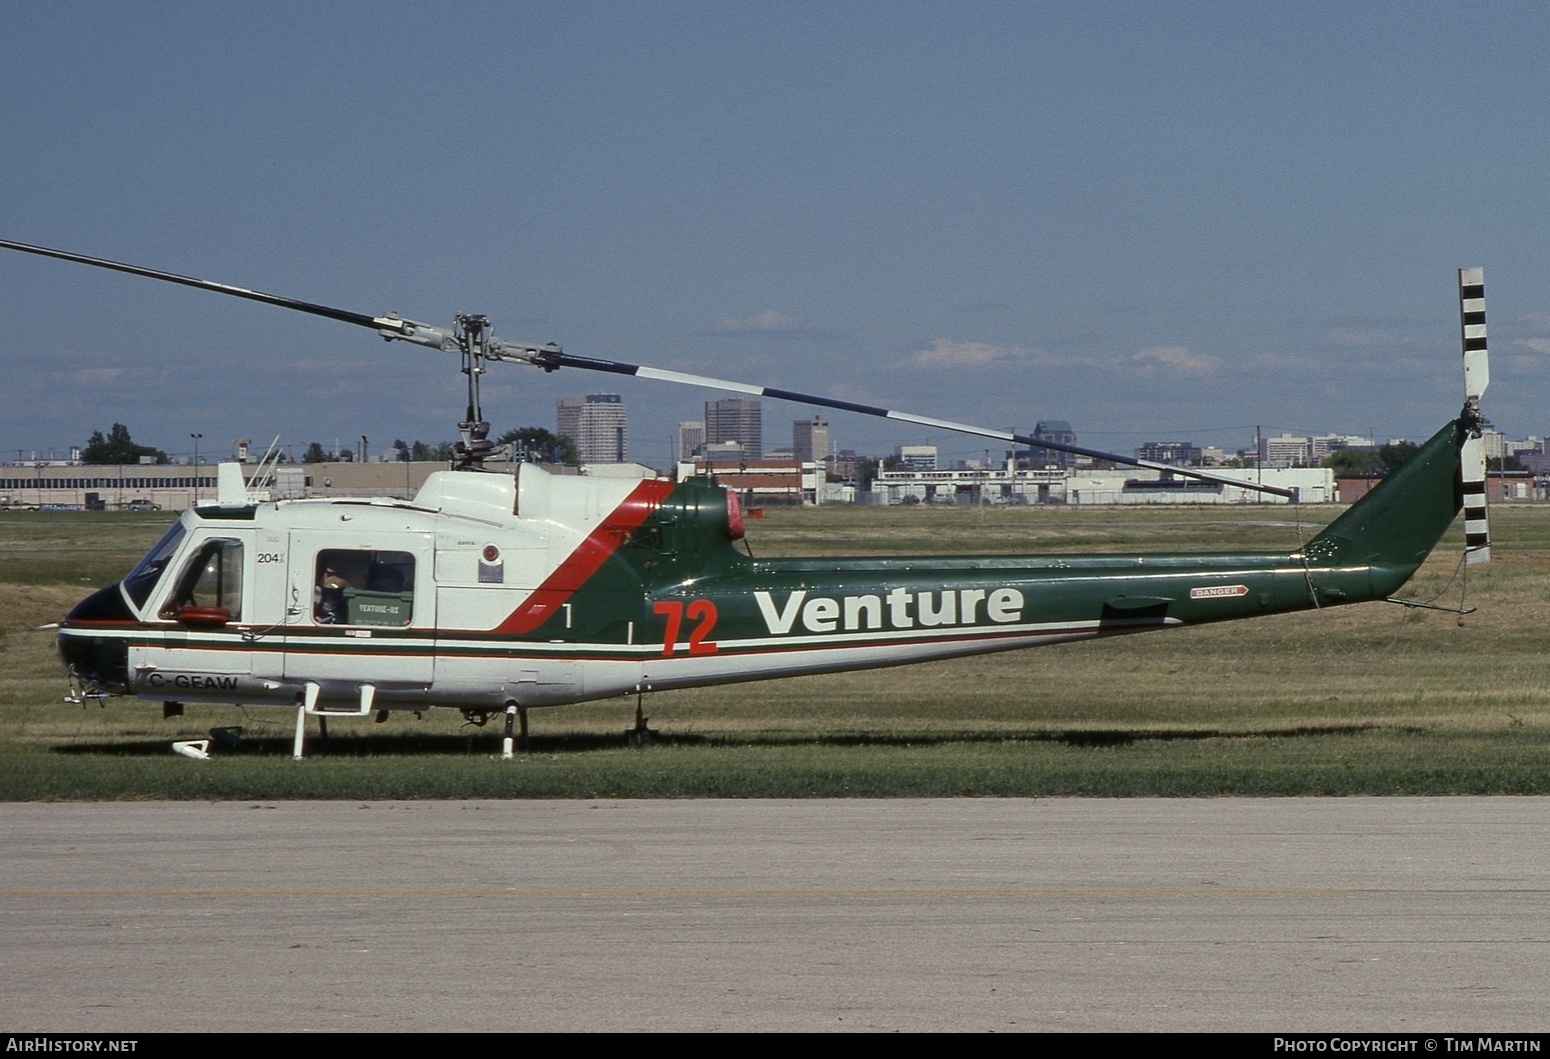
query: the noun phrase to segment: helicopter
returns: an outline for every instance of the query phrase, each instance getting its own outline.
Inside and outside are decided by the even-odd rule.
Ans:
[[[637,734],[646,730],[641,701],[646,692],[890,666],[1379,600],[1448,610],[1395,596],[1464,509],[1467,561],[1490,560],[1480,399],[1489,382],[1482,268],[1458,270],[1466,405],[1399,468],[1300,548],[1278,552],[757,559],[737,546],[746,531],[739,497],[706,477],[665,480],[552,475],[533,463],[498,465],[479,403],[479,379],[491,361],[596,371],[791,401],[1102,459],[1296,499],[1291,491],[1197,468],[1179,468],[1069,444],[804,393],[565,353],[559,346],[498,339],[486,316],[458,314],[449,330],[393,315],[373,316],[138,266],[2,240],[0,247],[222,293],[373,329],[381,336],[459,355],[469,394],[451,469],[433,473],[412,499],[250,500],[236,464],[222,464],[218,502],[188,509],[122,580],[82,599],[59,624],[57,640],[75,698],[129,695],[162,703],[171,717],[188,701],[295,709],[294,757],[303,757],[307,718],[387,716],[390,711],[454,707],[477,725],[504,713],[503,757],[511,758],[516,722],[527,746],[528,709],[635,695]],[[178,749],[205,757],[208,740]]]

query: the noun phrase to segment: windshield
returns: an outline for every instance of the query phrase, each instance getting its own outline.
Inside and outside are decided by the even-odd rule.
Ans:
[[[123,581],[124,590],[137,608],[142,607],[159,581],[171,558],[178,548],[187,532],[180,518],[137,565]]]

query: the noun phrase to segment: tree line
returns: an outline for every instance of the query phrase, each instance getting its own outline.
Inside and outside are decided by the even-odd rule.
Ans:
[[[1334,469],[1339,476],[1356,477],[1387,477],[1411,458],[1418,449],[1417,444],[1407,441],[1384,444],[1378,449],[1358,448],[1346,448],[1334,450],[1322,462],[1323,466]]]
[[[82,463],[94,465],[139,464],[146,461],[165,466],[171,461],[166,451],[135,443],[126,425],[115,422],[105,436],[101,430],[93,432],[82,452]],[[580,461],[572,439],[558,437],[546,429],[538,427],[523,427],[508,431],[496,440],[497,446],[512,446],[512,458],[523,461],[578,465]],[[419,440],[409,443],[396,438],[389,451],[398,453],[397,460],[420,462],[450,462],[454,455],[454,442],[425,443]],[[346,451],[336,456],[328,452],[320,442],[313,441],[304,450],[302,462],[308,464],[324,463],[335,459],[352,460],[354,455]],[[286,456],[282,453],[279,461],[286,462]]]

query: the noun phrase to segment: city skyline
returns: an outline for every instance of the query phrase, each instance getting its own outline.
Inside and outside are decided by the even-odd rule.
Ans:
[[[1297,434],[1284,430],[1275,436],[1263,431],[1258,446],[1264,460],[1284,462],[1291,459],[1283,450],[1307,454],[1314,462],[1340,447],[1372,447],[1403,442],[1419,443],[1420,438],[1376,438],[1317,431]],[[904,446],[927,445],[938,450],[946,464],[984,464],[988,450],[982,440],[939,432],[948,443],[901,442],[886,449],[869,450],[859,454],[862,458],[880,458]],[[1493,459],[1543,449],[1545,436],[1533,434],[1514,436],[1490,427],[1485,430],[1487,455]],[[79,462],[82,444],[60,450],[13,449],[14,456],[0,452],[0,465]],[[227,459],[236,459],[243,439],[232,439],[226,444],[216,440],[205,442],[204,463],[212,465]],[[1150,447],[1192,444],[1192,438],[1151,438],[1147,443],[1113,451],[1149,459],[1158,458]],[[694,428],[691,451],[704,443],[704,426],[702,421],[680,421],[671,452],[681,452],[686,428]],[[321,447],[334,459],[354,460],[360,437],[347,444],[337,437]],[[371,462],[397,462],[395,442],[384,437],[381,441],[371,440]],[[566,436],[564,407],[567,401],[576,402],[570,421],[578,423],[583,397],[570,397],[557,401],[555,436]],[[1255,452],[1254,438],[1252,434],[1240,446],[1194,446],[1203,450],[1220,449],[1226,458]],[[279,443],[278,448],[289,462],[301,462],[304,450],[313,442]],[[192,447],[183,452],[174,448],[167,453],[172,464],[189,464],[196,453]],[[666,471],[675,461],[691,457],[677,456],[657,463],[646,457],[635,461]],[[817,422],[827,427],[825,416],[818,415],[809,420],[794,420],[795,430]],[[828,442],[829,456],[839,454],[831,438]],[[793,436],[793,453],[801,451]],[[1019,448],[1019,460],[1030,450]]]

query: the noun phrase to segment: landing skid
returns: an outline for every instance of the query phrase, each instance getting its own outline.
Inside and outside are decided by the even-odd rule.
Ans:
[[[358,706],[353,709],[323,707],[320,703],[321,688],[317,683],[309,682],[304,685],[302,700],[298,705],[293,746],[293,760],[301,760],[304,755],[306,717],[310,714],[318,717],[320,738],[327,742],[327,717],[331,715],[340,716],[367,717],[373,715],[376,687],[368,683],[360,685]]]
[[[514,725],[520,718],[520,734],[516,739],[517,744],[523,752],[528,752],[530,748],[527,708],[513,703],[508,706],[505,712],[506,717],[502,756],[502,760],[511,760],[513,756],[513,733]]]
[[[374,714],[378,724],[387,719],[388,710],[373,710],[374,688],[363,684],[361,703],[358,709],[330,709],[319,705],[315,685],[308,685],[308,690],[297,707],[292,749],[293,760],[303,760],[306,747],[306,722],[309,715],[318,717],[318,738],[326,744],[328,737],[328,717],[333,716],[364,717]],[[251,749],[244,739],[242,725],[211,728],[207,739],[174,741],[172,748],[175,753],[198,760],[209,760],[212,742],[230,750]],[[515,751],[530,752],[531,746],[527,707],[513,703],[504,710],[505,726],[501,756],[504,761],[513,759]],[[643,695],[638,693],[634,725],[623,732],[629,746],[648,746],[660,733],[650,726],[643,710]],[[470,723],[482,728],[490,715],[465,712]]]
[[[637,692],[637,706],[634,727],[625,732],[627,742],[632,746],[643,746],[649,744],[658,733],[655,729],[651,729],[648,725],[649,718],[643,716],[643,693]]]

